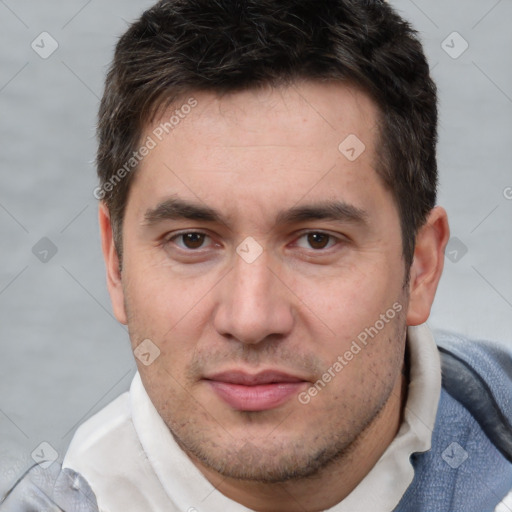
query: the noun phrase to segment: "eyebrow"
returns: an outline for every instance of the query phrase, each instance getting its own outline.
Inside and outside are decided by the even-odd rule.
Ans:
[[[276,224],[291,224],[314,220],[327,220],[358,224],[367,224],[368,215],[366,211],[342,201],[322,201],[311,204],[300,206],[295,206],[287,210],[280,211],[276,218]],[[148,209],[145,213],[143,225],[151,226],[167,220],[178,220],[187,219],[228,225],[229,223],[220,212],[203,204],[182,199],[175,197],[171,197],[159,203],[156,207]]]

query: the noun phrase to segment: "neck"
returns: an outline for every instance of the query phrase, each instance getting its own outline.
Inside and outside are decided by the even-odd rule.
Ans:
[[[407,392],[408,379],[405,371],[399,374],[390,397],[380,412],[369,426],[358,437],[344,456],[334,461],[314,477],[277,484],[265,484],[242,481],[225,478],[190,455],[193,462],[216,489],[229,498],[253,510],[260,512],[295,512],[298,508],[305,512],[315,512],[329,509],[347,497],[368,474],[394,439],[402,422]]]

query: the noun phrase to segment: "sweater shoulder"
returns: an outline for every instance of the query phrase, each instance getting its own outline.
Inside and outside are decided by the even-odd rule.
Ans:
[[[512,424],[512,349],[501,343],[485,340],[469,339],[457,334],[445,331],[439,331],[434,334],[435,340],[441,355],[442,367],[443,385],[451,395],[458,399],[455,395],[458,391],[452,388],[470,385],[470,389],[459,389],[459,394],[463,391],[466,395],[475,388],[469,380],[471,375],[473,375],[472,381],[478,381],[486,391],[489,399],[493,401],[510,423]]]

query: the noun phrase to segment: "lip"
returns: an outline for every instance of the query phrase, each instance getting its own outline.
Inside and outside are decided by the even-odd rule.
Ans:
[[[234,409],[240,411],[262,411],[276,408],[288,401],[291,397],[298,394],[307,383],[305,379],[279,371],[268,370],[255,374],[250,374],[239,371],[227,371],[203,378],[221,399]]]

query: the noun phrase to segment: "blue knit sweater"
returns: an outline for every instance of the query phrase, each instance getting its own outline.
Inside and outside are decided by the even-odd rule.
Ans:
[[[439,406],[432,438],[432,448],[427,452],[413,454],[412,461],[415,468],[415,478],[394,512],[492,512],[512,488],[512,354],[497,346],[487,342],[471,342],[455,335],[446,333],[438,333],[435,338],[441,354],[443,383]]]

